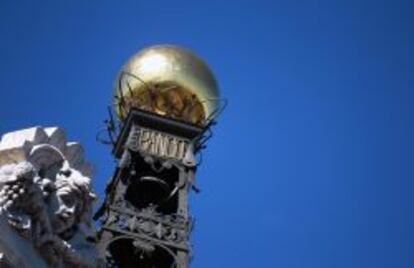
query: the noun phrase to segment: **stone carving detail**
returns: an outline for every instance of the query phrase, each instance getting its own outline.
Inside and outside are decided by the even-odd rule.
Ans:
[[[58,128],[46,128],[37,127],[5,134],[0,143],[0,217],[31,246],[35,249],[41,258],[51,267],[96,267],[95,234],[91,221],[92,206],[95,196],[92,191],[91,186],[92,166],[84,160],[82,147],[77,143],[67,142],[63,131]]]

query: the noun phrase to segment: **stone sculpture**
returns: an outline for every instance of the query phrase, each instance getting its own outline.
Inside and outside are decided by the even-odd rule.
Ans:
[[[59,127],[48,128],[37,127],[5,134],[2,138],[0,144],[0,225],[2,232],[0,239],[0,267],[97,267],[95,244],[95,234],[91,219],[92,207],[95,196],[91,188],[92,166],[84,160],[82,147],[77,143],[66,141],[65,134]]]

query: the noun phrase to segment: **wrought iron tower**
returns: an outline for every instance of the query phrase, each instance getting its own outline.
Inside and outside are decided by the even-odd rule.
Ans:
[[[206,141],[211,135],[210,129],[219,110],[219,95],[216,82],[210,70],[201,60],[189,51],[173,46],[155,46],[146,49],[132,57],[122,69],[115,85],[115,110],[119,119],[119,131],[114,131],[116,125],[111,118],[108,126],[114,156],[117,161],[117,166],[113,176],[107,187],[104,204],[94,217],[101,219],[102,225],[99,233],[98,248],[100,259],[103,267],[188,268],[191,253],[189,239],[192,223],[188,207],[188,195],[190,189],[196,189],[194,185],[194,177],[197,167],[196,154],[203,148]]]

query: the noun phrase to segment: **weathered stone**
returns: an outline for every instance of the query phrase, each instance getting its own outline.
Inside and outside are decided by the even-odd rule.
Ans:
[[[13,148],[23,147],[27,143],[34,145],[44,143],[48,141],[48,137],[45,131],[40,127],[35,127],[22,130],[11,132],[4,135],[2,137],[0,145],[0,150],[3,150]]]
[[[94,165],[90,163],[85,161],[82,165],[80,165],[78,169],[84,176],[89,177],[93,177],[93,176],[95,172],[95,167]]]
[[[57,127],[49,127],[44,129],[46,133],[48,136],[48,144],[55,146],[57,149],[63,152],[65,149],[67,141],[66,138],[65,132],[61,129]]]
[[[95,233],[91,220],[92,203],[96,198],[92,191],[91,186],[92,164],[84,163],[82,147],[77,143],[71,142],[67,144],[64,132],[58,128],[50,128],[44,129],[37,127],[4,135],[0,145],[0,202],[0,225],[2,232],[0,239],[0,267],[20,267],[24,268],[37,267],[58,267],[63,268],[70,267],[91,268],[97,265],[96,250],[93,242]]]
[[[77,168],[77,167],[81,166],[84,161],[84,152],[83,148],[79,143],[75,142],[68,142],[66,145],[65,156],[68,161],[71,165],[72,166]]]
[[[62,164],[65,160],[64,156],[63,155],[57,148],[52,145],[46,144],[41,144],[39,145],[35,145],[32,149],[29,156],[28,157],[29,162],[31,163],[39,170],[43,168],[48,168],[52,166],[60,163]]]
[[[2,138],[0,144],[0,165],[4,165],[12,163],[17,163],[26,159],[29,152],[34,145],[46,142],[48,138],[45,131],[39,127],[30,128],[5,134]]]

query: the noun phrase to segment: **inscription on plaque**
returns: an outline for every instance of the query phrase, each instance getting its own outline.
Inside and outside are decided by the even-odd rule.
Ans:
[[[166,158],[172,158],[182,160],[185,156],[188,146],[189,140],[165,133],[143,128],[139,128],[132,136],[130,140],[130,147],[136,150],[146,153]]]

